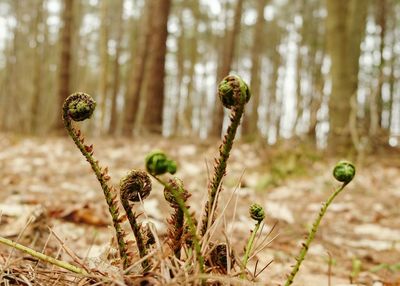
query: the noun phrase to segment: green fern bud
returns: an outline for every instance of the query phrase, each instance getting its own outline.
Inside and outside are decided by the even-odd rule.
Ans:
[[[256,222],[260,222],[263,221],[265,217],[265,213],[263,207],[260,205],[256,203],[255,203],[251,205],[249,209],[249,212],[252,219],[258,221]]]
[[[347,161],[341,161],[336,164],[336,165],[333,170],[333,175],[338,182],[348,183],[354,178],[356,170],[354,165],[351,163]]]
[[[161,151],[154,151],[147,155],[145,162],[147,171],[151,174],[155,176],[164,174],[166,173],[175,174],[177,170],[177,164],[175,161],[168,159],[168,157]]]
[[[235,75],[229,75],[224,78],[218,85],[218,94],[220,99],[222,103],[226,108],[230,109],[235,106],[241,105],[247,103],[250,99],[251,95],[250,90],[248,86],[239,76]]]
[[[82,121],[91,117],[96,107],[96,103],[90,95],[82,92],[77,92],[72,94],[66,99],[64,103],[63,110],[69,115],[72,120],[77,121]]]

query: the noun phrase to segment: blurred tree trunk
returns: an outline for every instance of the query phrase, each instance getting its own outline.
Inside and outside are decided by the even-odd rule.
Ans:
[[[218,67],[217,76],[217,83],[230,73],[234,55],[235,52],[236,40],[239,35],[241,22],[242,12],[243,0],[237,0],[235,10],[233,27],[230,29],[226,26],[226,31],[224,39],[222,44],[223,48],[221,58],[222,56],[222,61],[220,66]],[[224,112],[223,107],[219,100],[216,100],[213,116],[213,123],[212,128],[210,134],[213,137],[221,137],[223,125],[224,116]]]
[[[141,93],[143,89],[145,74],[145,68],[148,60],[149,46],[151,34],[151,25],[154,13],[153,8],[154,0],[146,2],[140,23],[143,28],[140,33],[136,52],[132,58],[132,66],[129,84],[127,87],[127,91],[124,109],[122,130],[123,136],[131,136],[137,115],[139,104],[140,99],[141,101]]]
[[[117,24],[116,30],[117,28],[116,48],[113,67],[113,81],[111,103],[111,111],[108,132],[109,135],[114,135],[116,132],[118,118],[117,109],[117,99],[120,88],[120,70],[119,63],[122,46],[123,24],[123,1],[117,1],[117,7],[115,13],[119,14],[118,15]]]
[[[321,56],[317,59],[315,53],[313,57],[314,58],[314,62],[312,70],[312,86],[311,97],[309,105],[310,113],[309,125],[307,134],[313,143],[316,144],[317,142],[316,134],[317,130],[316,130],[318,122],[318,116],[317,118],[318,110],[320,109],[323,97],[324,82],[324,78],[322,72],[322,65],[325,54],[323,47],[321,51]]]
[[[279,76],[279,68],[282,62],[280,54],[276,52],[272,59],[272,73],[271,80],[269,86],[269,90],[268,113],[268,117],[267,121],[269,126],[270,131],[271,127],[275,129],[275,134],[276,140],[278,139],[279,129],[280,108],[279,103],[277,99],[278,95],[278,89],[277,83]]]
[[[250,138],[256,138],[260,136],[260,134],[257,125],[259,116],[258,115],[258,110],[260,99],[260,91],[261,81],[260,74],[261,70],[260,70],[262,58],[262,54],[264,47],[264,24],[265,26],[264,11],[265,5],[267,4],[267,0],[258,0],[257,5],[257,19],[254,27],[252,48],[251,49],[251,71],[250,88],[252,96],[252,101],[249,105],[250,108],[247,108],[248,113],[244,115],[243,128],[243,134]]]
[[[164,1],[155,0],[154,3],[151,32],[150,46],[148,47],[149,51],[147,78],[145,87],[146,91],[146,103],[144,111],[143,126],[148,133],[162,134],[163,113],[164,97],[165,60],[167,49],[166,44],[168,33],[167,27],[170,8],[171,6],[171,0],[162,0]]]
[[[71,52],[71,58],[74,59],[71,63],[70,72],[71,70],[70,87],[71,90],[83,90],[95,96],[98,94],[98,86],[94,89],[89,90],[88,81],[90,81],[91,68],[89,64],[89,56],[93,53],[89,47],[88,42],[93,42],[93,34],[91,33],[84,36],[81,36],[79,32],[72,32],[71,39],[71,45],[73,48]],[[84,2],[80,0],[78,1],[74,1],[73,8],[73,20],[72,31],[79,31],[82,24],[84,24],[85,11],[87,6]],[[94,120],[90,120],[88,124],[93,126],[90,130],[94,128]],[[96,46],[96,55],[98,55],[98,46]],[[99,77],[100,76],[96,76],[96,84]],[[98,100],[97,95],[94,99]],[[97,38],[100,35],[96,35]]]
[[[42,0],[37,1],[37,6],[35,10],[35,17],[33,30],[34,36],[35,45],[34,56],[33,91],[32,103],[31,105],[30,132],[34,134],[37,132],[39,121],[40,114],[39,110],[42,90],[42,74],[43,66],[45,61],[44,57],[43,44],[40,38],[44,38],[44,28],[47,24],[43,21],[43,17],[44,1]]]
[[[183,109],[183,105],[185,100],[184,95],[185,93],[182,92],[183,83],[183,79],[185,74],[185,39],[186,35],[185,30],[185,24],[183,18],[182,12],[179,12],[178,21],[181,31],[181,32],[177,39],[177,48],[176,57],[177,69],[176,84],[177,90],[176,95],[177,101],[175,105],[174,124],[172,134],[182,134],[181,130],[184,123]]]
[[[63,129],[63,123],[61,119],[61,112],[63,103],[70,93],[70,82],[71,76],[70,72],[71,64],[71,48],[72,50],[71,41],[72,36],[73,14],[74,0],[63,0],[64,5],[62,15],[62,21],[63,25],[62,29],[60,42],[61,48],[61,57],[59,66],[59,78],[58,103],[57,114],[58,114],[56,123],[55,128],[58,131]]]
[[[18,73],[19,73],[18,68],[19,58],[18,56],[20,48],[20,25],[14,25],[12,32],[13,36],[6,49],[5,57],[6,61],[5,73],[5,77],[2,90],[3,101],[1,103],[0,107],[2,111],[1,129],[7,131],[13,131],[17,115],[19,114],[20,110],[18,99],[20,91],[20,85]],[[20,23],[21,19],[21,0],[12,1],[12,10],[17,23]]]
[[[271,73],[270,78],[268,86],[267,97],[267,110],[266,121],[265,123],[268,129],[267,132],[267,138],[271,134],[271,130],[275,130],[275,135],[277,138],[278,132],[278,125],[280,114],[279,110],[280,108],[278,100],[278,87],[277,82],[279,78],[279,69],[282,64],[282,56],[279,51],[279,46],[282,42],[283,32],[278,23],[278,19],[274,19],[267,25],[266,32],[268,36],[268,41],[266,41],[266,49],[268,52],[268,56],[269,62],[271,66]]]
[[[105,118],[107,102],[107,95],[109,86],[108,77],[109,62],[108,47],[109,21],[109,11],[108,13],[109,0],[102,0],[100,3],[100,19],[101,23],[100,30],[100,40],[99,44],[100,58],[100,75],[98,83],[99,83],[99,94],[100,98],[99,102],[100,112],[100,128],[101,132],[105,126]]]
[[[296,135],[298,129],[299,123],[303,117],[306,107],[307,109],[306,102],[310,96],[308,92],[303,92],[303,84],[304,76],[307,72],[313,68],[313,63],[310,48],[309,38],[315,36],[311,22],[313,18],[313,14],[315,11],[311,1],[301,0],[303,1],[298,1],[296,10],[298,14],[302,16],[302,21],[301,25],[298,29],[298,33],[300,37],[297,42],[296,57],[296,113],[295,120],[293,126],[292,134]]]
[[[384,50],[386,42],[385,40],[387,27],[387,0],[379,0],[377,4],[378,9],[377,22],[380,27],[380,40],[379,51],[380,55],[379,74],[378,88],[378,92],[376,100],[377,104],[377,115],[378,120],[377,125],[378,128],[382,128],[383,99],[382,94],[382,90],[384,79],[384,74],[383,70],[385,65]]]
[[[200,5],[199,1],[193,0],[190,3],[190,8],[194,17],[193,30],[190,34],[187,44],[189,45],[188,54],[190,66],[189,65],[188,72],[187,95],[185,104],[183,108],[182,120],[180,124],[180,131],[179,135],[184,136],[192,135],[193,131],[192,120],[193,114],[195,90],[195,76],[196,74],[195,67],[199,57],[198,48],[199,36],[199,25],[201,17],[201,12]]]
[[[375,92],[371,93],[370,104],[370,120],[369,133],[371,144],[374,145],[379,142],[377,140],[382,134],[383,128],[382,124],[383,106],[382,89],[384,81],[384,76],[383,69],[385,64],[385,60],[383,54],[384,49],[385,45],[386,27],[386,18],[387,0],[379,0],[376,4],[376,23],[380,26],[379,41],[379,48],[380,60],[378,70],[378,81]]]
[[[296,62],[296,114],[295,121],[293,125],[293,131],[292,129],[293,134],[296,134],[296,130],[300,120],[303,116],[304,112],[304,95],[302,92],[302,75],[304,67],[302,66],[304,65],[303,60],[303,56],[301,53],[301,49],[303,45],[304,34],[304,29],[301,29],[301,39],[296,51],[297,55],[295,56],[297,57]]]
[[[395,95],[396,74],[395,76],[396,70],[397,58],[395,53],[396,45],[398,41],[396,36],[394,32],[391,44],[391,51],[390,68],[390,72],[388,80],[389,86],[389,93],[390,95],[388,105],[389,114],[388,118],[388,122],[389,126],[388,125],[389,132],[390,134],[391,130],[393,117],[393,102]],[[396,25],[397,21],[397,18],[392,14],[394,26],[393,29]]]
[[[317,134],[318,117],[317,117],[323,98],[323,92],[325,81],[324,76],[322,73],[322,65],[324,61],[326,51],[326,47],[324,35],[325,31],[324,26],[319,24],[319,20],[312,16],[316,11],[320,11],[322,5],[324,4],[319,1],[316,1],[306,8],[307,11],[303,10],[305,22],[304,25],[304,34],[306,38],[306,42],[308,47],[308,64],[310,67],[304,72],[308,72],[310,77],[311,83],[307,98],[307,102],[303,108],[309,109],[309,121],[307,135],[316,148],[317,142],[316,134]],[[304,4],[308,2],[304,0]]]
[[[360,44],[364,33],[367,8],[367,2],[360,0],[327,0],[327,8],[328,12],[327,21],[327,45],[331,58],[331,68],[332,90],[329,102],[329,120],[330,128],[328,138],[328,147],[334,152],[340,154],[345,154],[350,152],[354,147],[352,143],[350,125],[350,113],[355,111],[351,109],[350,102],[352,98],[356,97],[358,82],[359,59],[360,53]],[[356,130],[351,131],[356,133]]]

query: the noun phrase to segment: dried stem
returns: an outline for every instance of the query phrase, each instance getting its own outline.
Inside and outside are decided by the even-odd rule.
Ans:
[[[60,267],[75,273],[80,274],[85,274],[83,275],[89,274],[84,269],[73,265],[67,262],[59,260],[36,251],[30,248],[3,237],[0,237],[0,243],[14,248],[30,255],[33,257]]]

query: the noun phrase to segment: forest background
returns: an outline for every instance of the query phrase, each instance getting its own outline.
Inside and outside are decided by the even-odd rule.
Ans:
[[[327,280],[342,286],[348,282],[385,285],[400,285],[399,211],[400,159],[398,147],[400,143],[400,2],[396,0],[52,0],[0,0],[0,234],[14,239],[25,231],[20,241],[37,249],[43,247],[48,224],[80,255],[99,255],[110,242],[111,231],[105,228],[110,223],[94,176],[66,136],[61,116],[62,103],[72,92],[81,91],[92,95],[98,104],[93,118],[80,124],[88,140],[95,142],[96,155],[110,168],[113,185],[132,167],[143,168],[145,154],[153,149],[163,149],[178,161],[178,173],[193,192],[192,202],[199,204],[204,196],[216,147],[229,122],[229,111],[223,109],[217,95],[217,83],[229,73],[239,74],[250,86],[252,97],[246,108],[224,184],[228,191],[240,189],[239,222],[228,227],[238,243],[246,239],[250,222],[246,219],[248,204],[255,201],[264,204],[267,216],[266,231],[278,224],[279,238],[257,256],[264,265],[273,260],[263,275],[275,286],[287,273],[305,230],[332,186],[332,167],[340,157],[354,161],[358,174],[326,219],[325,230],[320,234],[301,275],[304,285],[325,285]],[[147,206],[153,211],[148,218],[160,225],[165,225],[165,214],[169,211],[159,193]],[[52,236],[48,248],[49,253],[55,253],[59,241]],[[29,219],[40,207],[39,228]],[[34,226],[25,228],[27,220]]]
[[[10,132],[42,134],[62,128],[60,110],[62,101],[73,91],[84,91],[94,96],[100,108],[89,130],[95,134],[124,135],[154,133],[169,136],[219,137],[227,122],[227,116],[216,100],[216,85],[226,74],[233,72],[241,75],[250,85],[253,97],[247,109],[242,134],[247,139],[261,138],[272,144],[288,138],[299,137],[309,140],[319,148],[339,149],[343,146],[365,151],[384,145],[397,146],[400,132],[400,98],[398,89],[400,41],[398,20],[399,6],[395,0],[357,1],[232,1],[122,1],[34,0],[28,1],[0,1],[0,20],[0,130]]]

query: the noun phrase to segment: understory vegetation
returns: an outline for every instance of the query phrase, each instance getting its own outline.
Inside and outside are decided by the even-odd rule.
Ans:
[[[213,175],[209,179],[206,202],[199,215],[192,211],[187,199],[192,195],[181,179],[173,176],[179,168],[178,163],[159,149],[143,156],[145,171],[138,165],[128,172],[121,180],[118,188],[111,185],[108,167],[103,167],[95,157],[93,145],[85,143],[85,138],[74,122],[82,121],[90,118],[95,110],[96,103],[89,94],[79,92],[71,95],[64,101],[63,112],[64,125],[73,141],[90,165],[101,186],[112,222],[115,238],[112,245],[116,250],[114,257],[107,259],[108,270],[104,271],[97,268],[92,268],[76,257],[70,262],[57,259],[0,236],[0,242],[30,255],[34,258],[59,267],[69,272],[62,274],[64,283],[78,283],[82,285],[92,284],[139,285],[167,284],[172,285],[242,285],[251,284],[257,281],[257,277],[267,266],[260,269],[250,269],[249,262],[258,252],[269,244],[268,233],[265,238],[261,237],[266,213],[263,205],[255,201],[249,207],[249,215],[255,224],[243,245],[243,251],[239,253],[224,230],[223,215],[227,207],[219,204],[219,198],[223,188],[223,182],[234,141],[245,107],[251,96],[248,86],[239,76],[229,75],[222,80],[218,87],[219,97],[224,107],[230,109],[230,123],[219,149],[219,156],[215,159]],[[352,180],[355,174],[355,167],[351,162],[341,161],[333,168],[333,177],[342,184],[333,192],[322,206],[313,223],[305,240],[301,245],[300,252],[294,259],[294,265],[288,273],[284,286],[292,285],[316,234],[321,221],[331,203]],[[165,218],[168,227],[166,236],[160,237],[154,224],[141,222],[142,217],[147,215],[138,212],[138,208],[151,194],[153,181],[164,187],[164,197],[171,209],[171,215]],[[266,184],[277,184],[289,173],[296,173],[295,167],[285,164],[289,169],[283,169],[278,166],[272,168],[271,178],[279,178]],[[17,284],[23,283],[23,275],[11,277],[7,275],[7,266],[1,268],[2,280]]]

